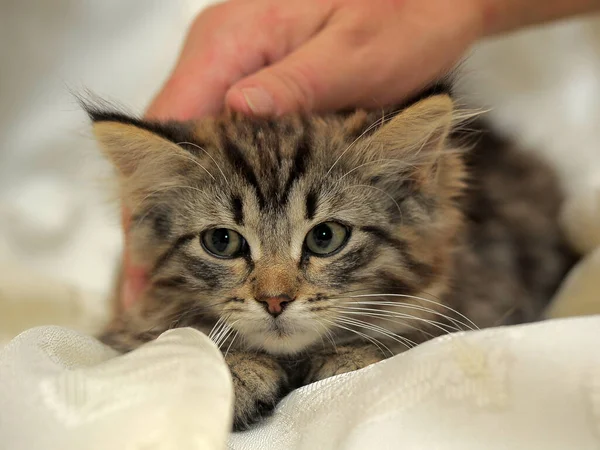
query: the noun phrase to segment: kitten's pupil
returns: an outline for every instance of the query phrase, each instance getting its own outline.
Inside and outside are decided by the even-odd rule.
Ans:
[[[212,234],[211,239],[214,249],[219,252],[224,252],[226,251],[230,241],[230,237],[229,230],[224,228],[220,228],[215,230]]]
[[[313,231],[314,241],[317,246],[324,249],[328,247],[333,237],[333,233],[331,229],[327,224],[321,224],[315,227]]]

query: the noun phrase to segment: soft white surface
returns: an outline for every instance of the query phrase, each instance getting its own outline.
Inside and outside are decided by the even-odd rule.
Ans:
[[[254,430],[230,436],[229,449],[358,449],[520,450],[599,449],[600,441],[600,316],[446,336],[363,370],[339,376],[296,390],[281,403],[275,415]],[[123,357],[92,339],[56,326],[28,330],[0,352],[0,440],[3,448],[14,450],[137,449],[224,449],[232,396],[229,373],[217,348],[203,335],[192,329],[177,329]]]
[[[108,449],[131,450],[209,450],[222,448],[228,434],[231,415],[232,390],[229,372],[218,349],[207,337],[192,329],[179,329],[164,333],[160,338],[127,355],[117,357],[117,352],[91,338],[57,326],[31,329],[17,337],[0,352],[0,448],[8,450],[104,450]]]

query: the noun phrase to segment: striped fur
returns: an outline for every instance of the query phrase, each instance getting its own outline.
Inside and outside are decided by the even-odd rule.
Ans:
[[[481,326],[535,319],[571,262],[563,246],[556,219],[561,197],[551,173],[542,165],[483,133],[475,150],[465,151],[466,133],[452,130],[460,116],[447,95],[431,91],[389,115],[364,111],[307,117],[293,116],[270,120],[228,115],[195,123],[162,124],[143,122],[122,115],[89,109],[96,135],[119,174],[124,202],[133,213],[131,232],[133,259],[150,267],[150,288],[132,309],[117,316],[102,339],[122,351],[129,351],[172,327],[193,326],[209,334],[217,322],[233,328],[228,339],[220,339],[233,375],[236,395],[235,426],[242,429],[270,410],[282,395],[295,386],[367,365],[452,328],[466,319],[447,313],[451,307]],[[350,236],[345,247],[330,257],[309,255],[303,240],[315,225],[333,220],[348,228]],[[219,259],[206,252],[199,241],[202,231],[211,228],[235,230],[247,240],[249,251],[236,259]],[[270,296],[286,296],[290,301],[281,315],[272,318],[258,300]]]

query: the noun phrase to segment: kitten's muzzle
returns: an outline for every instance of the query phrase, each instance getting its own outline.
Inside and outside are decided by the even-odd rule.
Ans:
[[[275,296],[268,296],[262,297],[255,299],[259,302],[263,304],[268,313],[275,317],[279,316],[287,306],[287,305],[295,300],[288,295],[282,294]]]

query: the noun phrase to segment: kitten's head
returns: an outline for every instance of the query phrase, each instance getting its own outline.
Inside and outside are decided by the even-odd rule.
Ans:
[[[455,203],[462,190],[463,168],[458,152],[450,150],[448,136],[455,118],[452,101],[447,95],[436,95],[417,102],[390,117],[359,111],[348,115],[294,116],[265,120],[233,115],[191,123],[158,124],[140,121],[118,114],[90,110],[97,139],[118,173],[124,202],[132,214],[130,234],[133,259],[149,268],[150,284],[142,299],[120,323],[141,341],[174,326],[194,326],[207,331],[218,321],[238,331],[237,343],[277,354],[295,354],[334,335],[340,341],[355,336],[350,330],[378,338],[386,337],[376,326],[398,332],[421,327],[419,319],[432,304],[422,303],[411,296],[430,298],[444,291],[451,268],[450,257],[461,217]],[[382,310],[394,311],[397,319],[391,321]],[[402,313],[418,319],[403,319]]]

